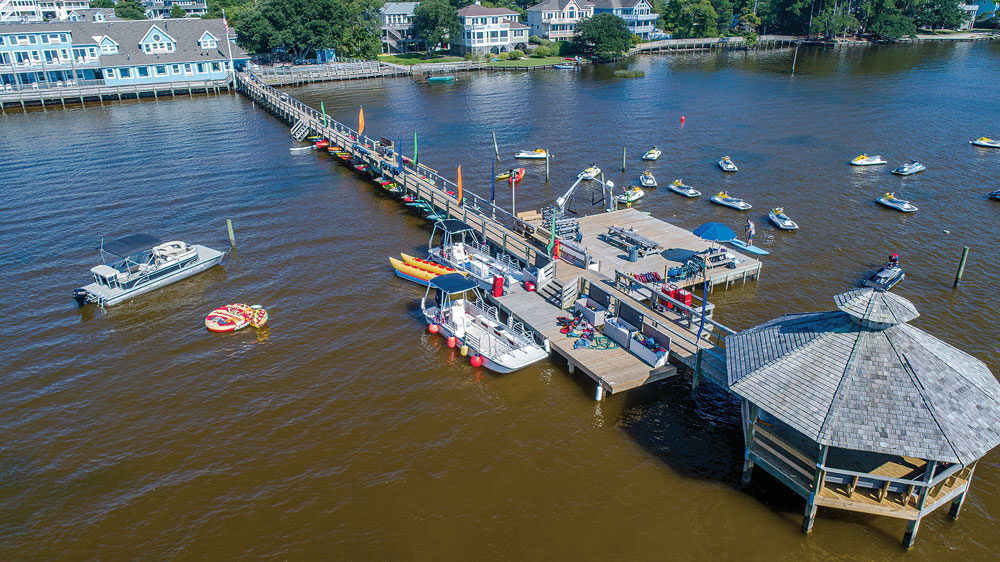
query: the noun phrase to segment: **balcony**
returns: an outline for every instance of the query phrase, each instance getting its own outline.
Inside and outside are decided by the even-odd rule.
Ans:
[[[98,59],[82,59],[75,61],[61,60],[49,62],[36,62],[30,61],[18,63],[6,64],[0,64],[0,72],[9,72],[32,71],[36,72],[80,69],[100,67],[100,63]]]

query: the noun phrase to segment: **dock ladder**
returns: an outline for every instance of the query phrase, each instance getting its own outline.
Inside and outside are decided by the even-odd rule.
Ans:
[[[308,134],[310,128],[306,119],[299,119],[291,129],[290,133],[293,138],[298,141],[302,141]]]

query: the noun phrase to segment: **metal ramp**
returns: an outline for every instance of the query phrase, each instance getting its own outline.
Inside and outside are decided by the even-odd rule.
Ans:
[[[310,127],[305,119],[299,119],[295,124],[290,131],[291,135],[294,139],[298,141],[302,141],[309,133]]]

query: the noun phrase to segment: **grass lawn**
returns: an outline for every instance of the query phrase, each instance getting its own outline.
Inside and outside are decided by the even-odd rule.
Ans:
[[[535,66],[550,65],[569,61],[564,61],[563,57],[555,56],[551,56],[549,57],[542,57],[538,58],[534,57],[529,57],[525,59],[517,60],[512,60],[492,62],[488,63],[490,66],[503,67],[530,67]]]
[[[425,53],[407,53],[399,55],[379,55],[378,60],[382,62],[405,65],[410,65],[432,63],[455,62],[465,60],[461,57],[436,54],[427,59]]]

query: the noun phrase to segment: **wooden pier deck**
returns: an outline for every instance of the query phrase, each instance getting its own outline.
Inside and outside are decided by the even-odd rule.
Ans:
[[[501,307],[549,342],[550,349],[565,358],[571,371],[580,370],[596,382],[595,398],[601,399],[605,393],[621,392],[673,376],[677,368],[668,364],[655,369],[624,348],[604,349],[574,348],[575,340],[560,333],[556,318],[567,315],[579,294],[596,285],[610,295],[616,305],[640,311],[643,324],[670,336],[670,358],[690,367],[694,373],[694,384],[702,374],[719,383],[725,382],[724,338],[732,331],[708,318],[701,341],[697,339],[697,326],[692,323],[693,310],[677,303],[684,311],[658,311],[616,287],[614,278],[604,273],[581,268],[567,261],[553,260],[547,253],[544,240],[532,225],[466,190],[462,202],[456,199],[457,186],[432,168],[404,159],[373,139],[329,118],[285,93],[271,87],[250,73],[238,73],[236,79],[239,91],[300,131],[305,131],[325,138],[351,156],[348,164],[368,179],[379,177],[395,182],[401,189],[399,196],[407,196],[426,202],[439,215],[458,219],[470,225],[487,243],[538,270],[538,292],[529,292],[517,287],[497,300]],[[613,215],[613,220],[649,219],[648,215],[632,211]],[[683,229],[652,219],[679,240]],[[593,229],[600,227],[599,219],[592,219]],[[608,269],[614,261],[608,257]]]
[[[87,102],[102,104],[107,101],[120,101],[133,99],[169,97],[173,98],[178,95],[217,94],[230,91],[233,80],[206,80],[141,84],[122,86],[109,86],[101,84],[70,85],[48,88],[27,88],[0,91],[0,113],[5,113],[16,107],[21,112],[32,106],[40,106],[43,110],[53,107],[65,108],[69,104],[86,106]]]

